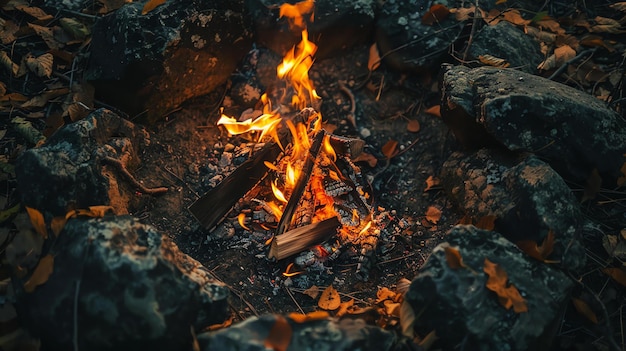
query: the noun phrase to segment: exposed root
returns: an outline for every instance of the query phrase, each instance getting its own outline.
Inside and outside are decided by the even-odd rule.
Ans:
[[[117,168],[118,171],[130,182],[132,186],[136,187],[140,192],[151,195],[157,195],[162,194],[168,191],[168,187],[163,187],[149,188],[140,183],[128,170],[124,164],[120,160],[110,157],[104,157],[103,160],[104,162]]]

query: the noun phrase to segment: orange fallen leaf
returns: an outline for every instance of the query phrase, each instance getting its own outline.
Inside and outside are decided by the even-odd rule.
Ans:
[[[373,43],[369,50],[369,56],[367,66],[370,71],[374,71],[375,70],[379,67],[381,62],[381,58],[376,43]]]
[[[440,184],[440,180],[438,178],[434,177],[432,175],[428,177],[425,182],[426,182],[427,186],[424,190],[424,192],[425,192]]]
[[[516,245],[523,251],[530,256],[540,261],[547,262],[546,259],[552,252],[553,250],[555,239],[554,232],[551,230],[549,230],[540,247],[536,242],[532,240],[525,240],[516,242]]]
[[[293,331],[290,325],[284,316],[277,315],[276,320],[264,342],[264,346],[269,349],[276,351],[286,351],[290,344]]]
[[[325,310],[335,310],[340,307],[341,303],[341,299],[339,294],[335,288],[331,284],[323,291],[318,302],[319,307]]]
[[[349,301],[343,302],[341,304],[336,314],[337,317],[340,317],[346,314],[351,307],[354,306],[354,299],[350,299]]]
[[[157,7],[165,3],[167,1],[165,0],[149,0],[144,6],[142,10],[142,15],[145,15],[156,8]]]
[[[513,308],[514,312],[519,313],[529,311],[525,301],[517,289],[513,284],[507,285],[508,277],[506,271],[499,265],[490,261],[488,258],[485,258],[483,270],[488,276],[488,279],[486,283],[486,287],[497,294],[500,304],[507,309]]]
[[[58,236],[63,229],[67,221],[67,219],[63,216],[57,216],[59,217],[54,217],[51,222],[51,229],[54,234],[58,237]]]
[[[427,115],[428,114],[441,118],[440,105],[435,105],[430,107],[424,111]]]
[[[493,215],[488,215],[480,218],[474,225],[478,228],[486,230],[493,230],[495,227],[495,221],[497,217]]]
[[[445,247],[444,250],[446,261],[448,265],[451,269],[457,269],[465,267],[462,257],[459,250],[451,247]]]
[[[287,316],[290,318],[295,322],[298,323],[302,323],[311,321],[322,320],[326,319],[330,317],[329,313],[325,311],[314,311],[306,314],[296,313],[291,313]]]
[[[368,153],[362,152],[351,161],[358,162],[363,161],[367,162],[370,167],[375,167],[378,161],[378,159],[374,156]]]
[[[572,302],[575,308],[578,312],[579,313],[595,324],[599,323],[598,322],[597,316],[586,302],[580,299],[572,297]]]
[[[24,284],[24,290],[28,293],[32,293],[36,287],[45,283],[53,272],[54,258],[50,253],[40,259],[38,264],[33,272],[31,276]]]
[[[621,285],[626,286],[626,273],[623,269],[619,268],[605,268],[601,270],[608,275]]]
[[[36,232],[45,238],[47,238],[47,230],[43,214],[39,211],[33,208],[26,206],[26,209],[32,224]]]
[[[392,300],[385,300],[383,304],[384,304],[384,306],[385,314],[389,316],[395,316],[399,317],[401,303],[397,302],[393,302]]]
[[[89,217],[98,218],[104,217],[106,213],[113,210],[113,207],[109,206],[101,205],[99,206],[91,206],[87,209],[80,209],[68,211],[66,214],[66,220],[72,217],[81,216],[85,216]]]
[[[506,68],[510,66],[510,63],[509,63],[504,59],[493,56],[488,54],[483,54],[485,55],[479,55],[478,58],[481,63],[492,66],[502,68]]]
[[[390,139],[382,148],[382,153],[389,159],[390,159],[397,155],[398,151],[398,143],[396,140]]]
[[[446,19],[450,14],[450,10],[445,6],[440,4],[436,4],[431,6],[428,12],[425,13],[422,18],[422,24],[430,26],[434,24],[442,21]]]
[[[421,127],[419,121],[415,120],[409,120],[407,123],[407,128],[406,126],[407,131],[414,133],[418,132],[419,131]]]
[[[382,287],[378,289],[377,294],[376,304],[388,299],[395,300],[397,295],[397,293],[391,290],[386,287]]]
[[[547,58],[537,66],[537,69],[542,70],[548,70],[552,69],[557,68],[576,56],[576,51],[568,45],[564,45],[555,49],[553,54]]]
[[[431,206],[427,209],[426,214],[426,219],[430,222],[434,224],[437,224],[441,217],[442,213],[439,209],[433,206]]]

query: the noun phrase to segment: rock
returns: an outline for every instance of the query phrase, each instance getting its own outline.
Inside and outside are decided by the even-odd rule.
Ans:
[[[480,55],[489,55],[506,60],[510,65],[510,67],[516,69],[529,73],[536,73],[538,64],[542,62],[543,58],[538,42],[509,22],[501,21],[494,26],[486,25],[477,31],[470,47],[469,53],[474,59],[478,60]]]
[[[186,0],[182,1],[168,1],[142,16],[143,2],[134,2],[127,4],[112,14],[99,19],[94,26],[91,48],[91,59],[85,78],[94,82],[97,95],[114,105],[136,113],[147,110],[148,121],[155,121],[188,99],[206,94],[225,82],[234,70],[238,62],[250,49],[252,42],[251,22],[244,12],[243,0],[222,1],[218,0]]]
[[[511,243],[498,233],[478,229],[472,226],[456,226],[449,231],[444,242],[436,247],[412,283],[405,297],[417,316],[415,322],[416,330],[426,333],[434,330],[444,350],[464,349],[469,350],[547,350],[559,324],[561,312],[569,300],[568,295],[574,283],[563,273],[535,260],[529,259]],[[504,269],[508,277],[508,284],[514,285],[526,302],[528,312],[517,313],[500,304],[498,296],[486,287],[488,277],[483,269],[486,258]],[[452,268],[447,260],[445,251],[447,247],[458,249],[465,267]]]
[[[24,280],[17,280],[18,314],[22,317],[28,329],[40,338],[45,350],[70,350],[78,348],[84,350],[187,350],[192,342],[191,329],[199,330],[212,324],[222,323],[226,319],[228,290],[223,284],[212,279],[209,272],[198,262],[181,252],[171,240],[160,234],[153,228],[127,216],[117,216],[98,219],[70,219],[49,253],[54,255],[54,268],[46,283],[37,287],[33,293],[25,293],[21,287]],[[75,336],[77,345],[72,345]]]
[[[510,150],[533,152],[546,162],[567,180],[583,183],[588,179],[594,169],[598,170],[606,186],[612,187],[621,175],[620,168],[625,163],[626,145],[626,121],[614,111],[607,108],[603,102],[590,95],[559,83],[512,69],[501,69],[493,67],[483,67],[472,69],[461,66],[444,65],[441,114],[443,119],[464,147],[474,149],[501,144]]]
[[[375,18],[378,7],[377,0],[316,0],[314,10],[314,21],[308,21],[309,40],[313,41],[319,47],[315,58],[322,59],[337,55],[357,45],[371,42]],[[273,50],[281,55],[288,51],[301,40],[301,29],[295,27],[290,30],[287,19],[279,19],[279,6],[286,3],[292,4],[297,2],[292,0],[249,0],[247,6],[255,24],[258,44]]]
[[[198,339],[202,350],[206,351],[213,350],[227,351],[231,350],[248,351],[256,350],[279,349],[278,345],[282,345],[286,349],[288,344],[289,350],[334,350],[341,351],[358,350],[369,351],[390,350],[416,351],[421,349],[411,341],[394,333],[375,326],[369,325],[362,319],[313,319],[303,321],[277,315],[266,315],[259,317],[251,317],[238,324],[216,332],[199,334]]]
[[[47,220],[57,216],[63,216],[71,209],[85,209],[90,206],[103,205],[112,205],[116,214],[128,213],[127,205],[130,192],[118,186],[118,172],[102,165],[102,160],[106,157],[113,157],[130,167],[139,165],[137,151],[149,141],[147,131],[105,109],[98,109],[83,119],[63,127],[50,137],[43,146],[25,151],[16,161],[16,172],[22,203],[43,213]]]
[[[585,224],[576,199],[563,179],[548,165],[533,155],[516,155],[506,151],[482,149],[472,154],[457,152],[452,154],[442,167],[441,181],[449,196],[468,216],[476,220],[489,216],[495,216],[495,230],[513,242],[532,240],[540,246],[551,230],[555,239],[554,250],[548,259],[560,262],[561,266],[573,270],[581,269],[584,265],[586,256],[584,248],[579,241],[581,231]]]
[[[396,69],[402,71],[424,72],[439,65],[441,58],[447,54],[449,46],[455,41],[463,27],[452,15],[432,25],[422,23],[422,17],[435,4],[441,4],[448,7],[456,6],[455,1],[409,0],[388,0],[383,3],[381,13],[376,23],[376,41],[381,57],[384,57],[384,61]]]

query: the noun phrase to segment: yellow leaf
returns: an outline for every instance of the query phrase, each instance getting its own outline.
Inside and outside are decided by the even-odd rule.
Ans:
[[[157,7],[165,3],[167,1],[165,0],[149,0],[144,6],[142,10],[142,15],[145,15],[156,8]]]
[[[426,212],[426,219],[430,222],[434,224],[437,224],[441,217],[442,213],[438,208],[433,206],[429,206]]]
[[[507,285],[508,277],[506,271],[499,265],[492,262],[487,258],[485,258],[483,271],[488,275],[488,279],[486,283],[486,287],[497,294],[500,304],[507,309],[513,308],[514,312],[519,313],[529,311],[525,301],[517,289],[513,284]]]
[[[277,315],[276,320],[264,342],[265,347],[271,350],[278,351],[285,351],[288,349],[291,339],[293,331],[289,323],[283,316]]]
[[[335,310],[340,307],[341,303],[341,299],[339,294],[331,284],[323,291],[318,302],[319,307],[325,310]]]
[[[54,217],[51,222],[51,228],[53,233],[58,237],[58,236],[63,229],[67,221],[67,220],[64,216],[60,216],[58,217]]]
[[[54,260],[54,256],[48,254],[40,259],[38,264],[33,272],[31,276],[24,284],[24,290],[28,293],[32,293],[36,287],[46,282],[53,271]]]
[[[459,250],[455,248],[449,247],[445,247],[444,250],[446,261],[448,265],[451,269],[457,269],[465,267],[462,257]]]
[[[572,297],[572,302],[575,308],[580,314],[584,316],[588,319],[595,324],[599,323],[597,317],[593,311],[586,302],[580,299]]]
[[[386,287],[381,287],[377,292],[377,298],[376,302],[377,304],[383,301],[388,299],[393,300],[396,298],[396,293]]]
[[[375,70],[380,66],[381,60],[381,59],[376,43],[373,43],[369,50],[369,55],[368,62],[367,66],[370,71],[374,71]]]
[[[36,232],[45,238],[47,238],[47,231],[45,222],[43,214],[39,211],[33,208],[27,207],[26,205],[26,209],[32,224]]]

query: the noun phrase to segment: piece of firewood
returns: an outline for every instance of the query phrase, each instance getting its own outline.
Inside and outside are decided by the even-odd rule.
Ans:
[[[333,217],[328,219],[293,229],[280,235],[275,236],[272,242],[267,256],[271,259],[281,260],[299,253],[306,249],[323,242],[327,240],[336,234],[338,229],[341,225],[337,217]]]

